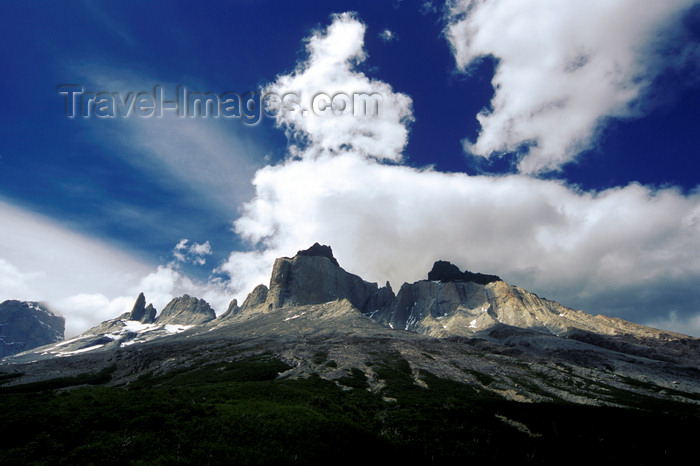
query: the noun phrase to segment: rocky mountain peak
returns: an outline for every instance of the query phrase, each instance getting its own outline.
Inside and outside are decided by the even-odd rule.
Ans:
[[[365,302],[378,288],[376,283],[368,283],[358,276],[347,272],[339,266],[329,246],[323,246],[316,243],[310,248],[299,252],[292,258],[283,257],[276,260],[274,264],[269,289],[257,288],[243,305],[257,303],[263,298],[269,309],[275,309],[287,306],[298,305],[319,304],[342,299],[347,299],[356,308],[361,309]]]
[[[160,324],[193,325],[205,323],[210,321],[216,318],[215,312],[205,300],[196,298],[186,294],[180,297],[175,298],[168,303],[159,316],[155,319],[155,323]]]
[[[65,318],[56,315],[42,303],[9,300],[0,303],[0,358],[41,346],[64,340]]]
[[[461,272],[459,268],[450,262],[440,260],[435,262],[432,269],[428,275],[428,281],[455,282],[471,282],[483,285],[498,281],[501,281],[501,278],[495,275],[490,275],[486,274],[469,272],[468,270]]]

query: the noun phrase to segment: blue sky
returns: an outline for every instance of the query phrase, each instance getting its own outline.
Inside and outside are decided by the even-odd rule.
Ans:
[[[695,2],[590,1],[585,4],[538,0],[525,6],[515,0],[459,1],[251,1],[219,2],[6,2],[0,23],[3,97],[0,123],[0,299],[44,300],[68,317],[69,332],[78,332],[129,307],[140,290],[160,309],[171,297],[187,292],[207,298],[220,313],[231,298],[243,299],[253,285],[266,280],[273,257],[292,254],[316,241],[331,245],[345,269],[398,289],[401,282],[423,279],[435,259],[446,259],[471,270],[498,274],[508,281],[572,307],[700,336],[700,130],[700,46],[700,6]],[[294,92],[300,95],[370,90],[382,94],[385,113],[381,121],[326,119],[285,114],[249,126],[240,119],[162,117],[68,118],[60,84],[123,96],[161,88],[170,99],[181,85],[193,92]]]

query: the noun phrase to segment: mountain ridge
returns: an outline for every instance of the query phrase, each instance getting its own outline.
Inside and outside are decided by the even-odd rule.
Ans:
[[[127,385],[147,373],[163,374],[177,370],[271,353],[291,367],[280,377],[305,378],[315,375],[336,382],[360,370],[372,391],[383,391],[382,373],[372,367],[388,355],[406,360],[415,384],[425,384],[425,372],[516,401],[565,400],[576,403],[618,406],[621,390],[631,396],[681,400],[685,403],[700,404],[700,340],[611,318],[579,312],[506,283],[496,276],[463,272],[447,262],[437,264],[438,274],[411,284],[405,283],[396,295],[388,283],[382,288],[340,268],[328,247],[316,245],[293,256],[276,259],[268,286],[260,284],[246,298],[241,307],[235,299],[218,319],[206,302],[187,296],[176,298],[168,305],[179,312],[161,312],[151,324],[132,319],[145,316],[145,297],[139,295],[132,311],[72,339],[3,359],[0,368],[23,373],[11,385],[43,380],[58,373],[77,373],[115,367],[110,384]],[[318,353],[334,361],[334,367],[318,361]]]

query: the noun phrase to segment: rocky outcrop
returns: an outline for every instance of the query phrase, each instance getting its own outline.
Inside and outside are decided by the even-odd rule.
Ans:
[[[64,337],[65,321],[63,317],[57,316],[43,304],[34,302],[25,302],[14,300],[8,300],[0,304],[0,358],[45,345],[61,341]]]
[[[235,327],[249,336],[266,333],[294,339],[304,335],[325,335],[338,331],[348,334],[350,327],[358,338],[388,332],[392,329],[409,331],[416,335],[474,342],[485,340],[546,357],[551,350],[573,351],[583,343],[599,351],[611,351],[663,361],[670,357],[676,360],[691,360],[697,353],[700,343],[688,337],[658,330],[605,316],[595,316],[571,309],[504,282],[496,276],[462,271],[448,262],[437,261],[425,280],[403,284],[396,295],[388,282],[382,288],[340,268],[330,247],[316,244],[290,258],[280,258],[275,261],[269,287],[260,284],[247,297],[240,307],[234,298],[221,318],[215,320],[215,312],[205,301],[185,295],[172,300],[156,319],[152,305],[146,306],[146,298],[140,293],[131,311],[97,326],[76,338],[34,351],[42,357],[65,356],[106,351],[141,343],[187,331],[189,337],[194,334],[214,335],[212,331],[226,332]],[[31,354],[13,356],[31,360]]]
[[[250,309],[266,302],[268,295],[269,290],[267,286],[260,284],[248,295],[240,309],[243,310]]]
[[[229,304],[225,313],[220,316],[219,319],[226,319],[235,315],[240,312],[240,306],[239,308],[237,299],[233,299]]]
[[[137,298],[131,311],[122,314],[116,318],[105,321],[89,329],[80,335],[56,344],[43,346],[34,350],[43,357],[64,357],[87,353],[93,354],[112,351],[118,348],[147,342],[173,335],[189,330],[193,326],[211,321],[215,318],[214,312],[204,300],[193,298],[187,295],[172,300],[157,319],[155,309],[151,304],[145,305],[146,299],[142,292]],[[32,357],[31,351],[12,356],[19,360]]]
[[[142,291],[138,296],[136,301],[129,315],[128,320],[137,321],[148,324],[155,322],[156,310],[151,303],[146,306],[146,300]]]
[[[105,321],[89,329],[82,336],[88,335],[95,338],[99,338],[103,335],[122,332],[129,321],[135,322],[139,322],[143,324],[154,324],[157,312],[151,303],[147,305],[145,296],[142,291],[138,296],[130,312],[126,312],[116,318]],[[86,344],[91,342],[91,338],[86,338]]]
[[[161,313],[155,320],[155,324],[193,325],[202,324],[210,321],[216,318],[215,312],[205,300],[192,297],[186,294],[180,297],[175,298],[168,303]]]
[[[423,280],[411,284],[405,283],[392,301],[385,299],[382,305],[373,310],[368,307],[363,308],[364,313],[379,322],[392,328],[413,331],[437,337],[456,336],[469,336],[489,330],[500,325],[505,325],[555,335],[561,335],[572,329],[594,330],[598,323],[591,315],[582,319],[578,312],[537,296],[524,290],[482,274],[472,274],[478,280],[472,280],[456,269],[441,268],[438,274],[431,274],[431,278],[443,278],[439,280]]]
[[[348,273],[339,266],[333,255],[330,247],[316,244],[309,249],[298,253],[292,258],[278,258],[274,264],[269,289],[265,302],[270,310],[288,306],[319,304],[342,299],[346,299],[358,309],[362,309],[368,298],[378,291],[377,283],[370,283],[355,275]]]

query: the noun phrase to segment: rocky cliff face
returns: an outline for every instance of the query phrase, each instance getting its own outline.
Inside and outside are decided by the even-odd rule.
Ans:
[[[63,317],[57,316],[43,304],[34,302],[25,302],[13,300],[8,300],[0,304],[0,358],[41,346],[63,340],[64,336],[65,321]]]
[[[376,284],[367,282],[358,276],[348,273],[340,267],[332,254],[331,247],[321,246],[317,243],[308,250],[300,251],[292,258],[280,258],[275,261],[268,291],[264,301],[269,310],[298,305],[317,304],[343,299],[347,299],[356,308],[361,309],[369,297],[376,293],[378,288]],[[256,289],[251,299],[258,302],[264,293],[262,289]]]

